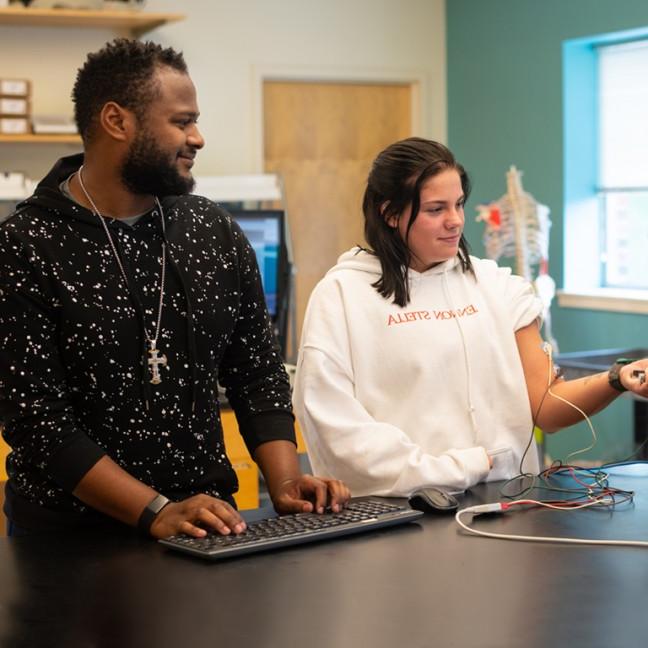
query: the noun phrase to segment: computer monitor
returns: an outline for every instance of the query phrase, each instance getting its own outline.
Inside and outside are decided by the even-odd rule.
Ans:
[[[242,229],[255,252],[261,276],[267,308],[273,322],[278,339],[285,358],[289,299],[290,295],[290,266],[286,241],[285,213],[281,210],[247,209],[228,209],[229,212]]]

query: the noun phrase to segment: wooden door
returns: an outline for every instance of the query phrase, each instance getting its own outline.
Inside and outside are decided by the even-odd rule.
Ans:
[[[297,330],[299,335],[308,298],[316,283],[336,261],[340,254],[355,245],[364,243],[361,203],[371,162],[379,152],[391,143],[412,135],[412,87],[408,84],[368,84],[265,81],[263,91],[264,113],[264,152],[265,172],[283,175],[296,268],[296,300]]]

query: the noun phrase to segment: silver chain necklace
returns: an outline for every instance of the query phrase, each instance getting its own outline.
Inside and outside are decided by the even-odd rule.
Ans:
[[[151,384],[161,384],[160,366],[167,366],[167,359],[165,355],[158,355],[157,342],[160,332],[164,293],[166,258],[166,246],[163,238],[162,245],[161,278],[160,283],[160,294],[156,327],[154,337],[150,336],[144,319],[144,333],[149,346],[148,350],[149,356],[148,363],[151,374]],[[77,174],[80,186],[85,196],[92,207],[95,214],[99,219],[104,229],[111,249],[118,266],[126,288],[130,293],[130,288],[127,276],[113,240],[109,232],[107,224],[87,190],[83,182],[82,173],[83,165],[78,170]],[[164,213],[159,200],[156,195],[155,201],[160,214],[163,235],[165,232]]]

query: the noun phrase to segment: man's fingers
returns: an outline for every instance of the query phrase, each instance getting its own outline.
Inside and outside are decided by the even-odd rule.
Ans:
[[[331,480],[327,482],[331,509],[335,512],[339,512],[350,498],[351,494],[349,490],[344,483],[338,480]]]
[[[239,512],[226,502],[221,501],[217,501],[217,503],[211,507],[214,512],[235,532],[238,533],[246,529],[246,525]]]
[[[311,496],[314,501],[315,511],[319,513],[323,513],[328,503],[332,511],[339,512],[350,498],[351,496],[350,492],[344,483],[339,480],[327,479],[323,479],[313,476],[306,476],[302,485],[302,490],[310,491]]]
[[[150,529],[155,537],[165,537],[179,533],[183,533],[196,537],[203,537],[210,530],[215,531],[223,535],[242,533],[246,528],[246,524],[237,511],[226,502],[204,495],[197,495],[181,502],[169,504],[161,512]]]
[[[339,512],[350,498],[351,494],[347,486],[339,480],[321,478],[310,475],[303,475],[297,479],[288,480],[281,485],[273,500],[277,511],[283,513],[311,512],[324,513],[328,504],[333,512]]]
[[[196,526],[188,521],[184,521],[179,525],[178,529],[178,533],[182,533],[194,537],[204,537],[207,532],[202,528]]]
[[[203,524],[215,529],[221,534],[226,535],[232,532],[238,534],[245,530],[246,526],[240,515],[226,502],[218,501],[207,506],[199,508],[196,512],[196,519]]]
[[[314,510],[318,513],[323,513],[327,504],[328,494],[328,490],[326,482],[311,476],[306,476],[303,487],[309,490],[314,501]]]
[[[312,512],[314,507],[312,503],[306,500],[283,496],[278,504],[280,512],[283,514],[296,513],[307,513]]]

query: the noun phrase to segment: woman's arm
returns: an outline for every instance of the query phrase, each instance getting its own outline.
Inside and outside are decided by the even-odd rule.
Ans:
[[[564,399],[581,409],[589,416],[603,409],[621,393],[609,385],[607,372],[600,373],[568,381],[555,378],[551,358],[541,337],[537,323],[533,323],[516,331],[516,340],[522,364],[534,421],[544,432],[552,432],[583,420],[582,414],[559,398]],[[620,379],[625,388],[648,398],[648,383],[640,383],[639,379],[632,376],[633,369],[648,369],[648,359],[642,359],[621,368]],[[551,384],[551,394],[547,391]]]

